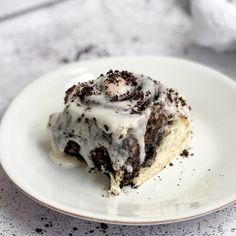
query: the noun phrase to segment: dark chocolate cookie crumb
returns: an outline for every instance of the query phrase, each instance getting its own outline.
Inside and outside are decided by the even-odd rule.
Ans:
[[[66,104],[68,100],[69,96],[76,87],[76,85],[73,85],[73,86],[69,88],[66,92],[66,93],[64,100],[65,105]]]
[[[181,156],[187,158],[189,155],[189,151],[186,149],[184,150],[183,151],[180,155]]]
[[[100,225],[103,230],[106,231],[108,229],[108,225],[104,223],[101,223]]]
[[[173,163],[169,163],[169,166],[173,166],[174,164]]]
[[[109,129],[110,128],[106,125],[104,125],[105,130],[108,131]]]
[[[37,228],[34,230],[38,233],[43,233],[43,230],[41,228]]]

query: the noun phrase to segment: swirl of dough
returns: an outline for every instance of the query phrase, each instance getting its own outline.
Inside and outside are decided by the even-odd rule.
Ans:
[[[100,105],[114,109],[119,112],[121,111],[128,112],[131,114],[136,113],[140,113],[148,107],[150,103],[156,100],[161,92],[160,85],[151,79],[150,77],[125,71],[113,71],[111,70],[105,74],[107,75],[101,75],[94,81],[82,83],[77,86],[71,88],[67,91],[65,99],[65,104],[69,101],[79,100],[79,104],[89,106],[96,106]]]

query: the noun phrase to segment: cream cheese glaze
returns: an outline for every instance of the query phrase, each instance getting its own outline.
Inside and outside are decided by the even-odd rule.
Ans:
[[[155,105],[159,106],[167,121],[172,121],[181,116],[190,117],[190,108],[182,97],[179,97],[178,93],[172,89],[168,89],[159,82],[152,80],[150,77],[139,74],[133,74],[129,72],[110,71],[105,75],[100,75],[96,80],[80,83],[76,86],[71,87],[66,93],[64,110],[60,113],[55,113],[50,116],[48,125],[52,138],[52,143],[53,149],[57,152],[64,152],[68,141],[71,140],[78,144],[80,154],[85,160],[90,168],[96,167],[91,157],[91,152],[97,148],[104,147],[107,151],[111,160],[112,166],[115,171],[119,170],[123,167],[129,173],[133,171],[132,165],[128,163],[129,153],[124,147],[124,139],[132,140],[133,137],[138,142],[139,150],[139,160],[142,165],[145,160],[145,142],[144,138],[148,120],[152,111],[152,106]]]

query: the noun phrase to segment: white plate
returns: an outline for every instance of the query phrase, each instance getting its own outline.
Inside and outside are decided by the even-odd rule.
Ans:
[[[18,96],[11,105],[2,120],[0,138],[0,151],[1,163],[8,176],[25,193],[40,203],[63,213],[90,220],[120,224],[154,224],[172,222],[193,218],[216,210],[236,200],[236,145],[235,141],[236,127],[236,84],[225,76],[211,69],[194,63],[172,58],[137,57],[129,58],[112,58],[83,62],[66,66],[35,81],[22,92]],[[123,69],[148,75],[162,82],[166,85],[177,89],[183,94],[192,107],[194,120],[194,137],[191,144],[193,155],[188,158],[180,157],[173,162],[174,166],[165,168],[160,174],[137,189],[127,189],[118,197],[111,196],[107,198],[104,188],[109,182],[102,174],[89,173],[82,167],[68,170],[54,164],[48,158],[48,152],[50,148],[50,141],[46,129],[46,125],[49,115],[53,112],[62,110],[64,93],[66,89],[76,82],[92,79],[110,69]]]

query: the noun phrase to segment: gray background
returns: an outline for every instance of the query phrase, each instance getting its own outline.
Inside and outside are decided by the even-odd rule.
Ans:
[[[205,48],[201,48],[191,43],[191,15],[188,11],[188,1],[162,0],[122,0],[118,1],[100,0],[75,0],[49,1],[45,0],[23,1],[10,0],[6,1],[0,0],[0,119],[9,104],[20,91],[31,81],[49,71],[71,61],[109,56],[142,55],[167,55],[189,59],[210,66],[234,79],[236,78],[236,53],[219,54]],[[91,235],[232,235],[236,235],[236,204],[210,215],[186,222],[155,226],[120,226],[108,225],[108,229],[102,229],[100,224],[81,220],[66,216],[48,209],[34,202],[19,192],[0,167],[0,235],[41,235],[36,232],[36,228],[42,229],[44,235]],[[77,230],[72,229],[77,226]]]

